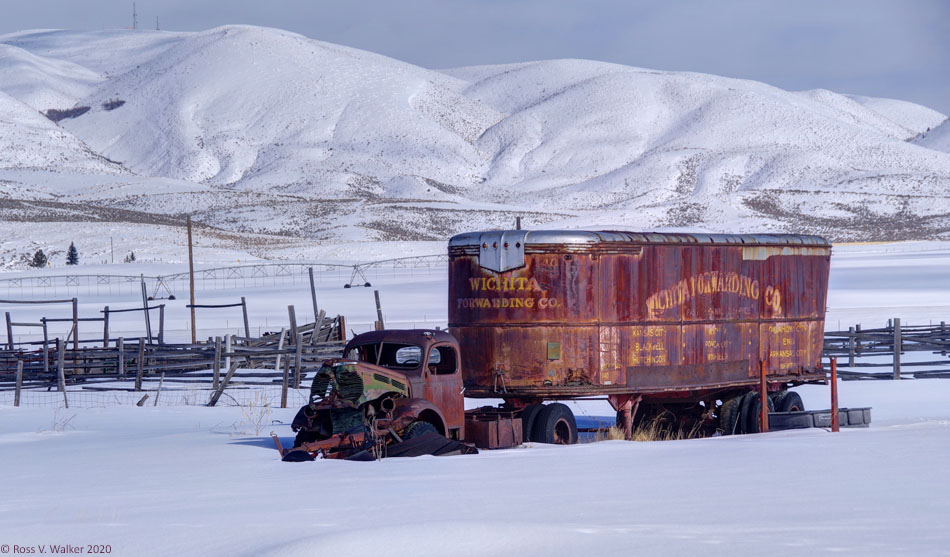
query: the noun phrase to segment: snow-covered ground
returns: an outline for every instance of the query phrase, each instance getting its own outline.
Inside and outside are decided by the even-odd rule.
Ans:
[[[280,462],[266,434],[273,430],[288,442],[294,407],[254,416],[238,406],[114,406],[104,408],[0,407],[0,473],[6,483],[0,503],[0,545],[51,549],[50,545],[108,544],[113,555],[628,555],[732,554],[737,555],[950,555],[950,485],[943,470],[950,458],[950,380],[840,382],[841,406],[873,406],[873,423],[869,429],[807,430],[657,443],[601,442],[566,447],[528,444],[521,448],[469,456],[392,459],[370,463],[322,461],[293,464]],[[855,323],[878,326],[893,316],[914,323],[950,318],[950,288],[943,279],[950,265],[950,244],[932,243],[837,246],[833,256],[828,329]],[[380,290],[389,323],[445,324],[445,270],[380,271],[370,278]],[[317,294],[329,313],[345,313],[358,331],[367,328],[375,313],[371,289],[339,287],[350,277],[328,276]],[[251,295],[252,322],[284,323],[287,303],[309,308],[308,283],[265,286]],[[828,387],[799,387],[808,408],[828,408]],[[136,301],[131,293],[95,296],[85,309]],[[608,415],[607,403],[596,401],[576,404],[580,415]],[[207,286],[207,300],[228,299],[235,291]],[[150,274],[154,266],[134,264],[114,267]],[[201,325],[219,329],[225,317],[218,316]]]

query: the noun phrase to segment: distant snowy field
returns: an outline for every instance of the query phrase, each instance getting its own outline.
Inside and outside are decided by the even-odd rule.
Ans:
[[[281,463],[266,434],[272,429],[288,442],[294,408],[273,409],[260,433],[239,407],[121,407],[74,409],[0,407],[0,472],[6,485],[1,503],[0,544],[26,546],[109,544],[113,555],[631,555],[733,554],[738,555],[950,555],[950,485],[944,471],[950,459],[950,380],[841,382],[841,406],[873,406],[873,423],[869,429],[845,429],[839,434],[810,430],[656,443],[602,442],[565,447],[534,444],[471,456],[392,459],[372,463],[326,462]],[[827,328],[857,323],[877,327],[893,316],[915,324],[950,318],[950,244],[928,243],[836,246],[833,258]],[[444,326],[446,282],[444,269],[379,271],[369,277],[380,291],[389,326]],[[344,313],[357,331],[367,329],[375,314],[371,288],[340,288],[350,277],[327,274],[317,291],[320,304],[330,313]],[[286,305],[294,303],[302,314],[310,306],[308,283],[259,288],[248,295],[253,322],[286,323]],[[828,408],[828,387],[810,386],[799,389],[808,408]],[[82,314],[106,304],[136,303],[130,292],[85,300]],[[575,405],[579,415],[609,415],[607,403],[594,401]],[[95,269],[155,273],[157,264],[107,265]],[[235,291],[210,288],[198,294],[206,301],[234,299]],[[186,322],[183,297],[168,303],[174,320]],[[226,316],[199,321],[202,328],[223,329]],[[14,315],[28,317],[27,308],[13,307]]]

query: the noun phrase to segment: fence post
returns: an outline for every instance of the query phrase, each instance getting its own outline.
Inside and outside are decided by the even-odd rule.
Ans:
[[[109,307],[108,305],[104,307],[103,314],[104,314],[103,321],[103,347],[107,348],[109,344]]]
[[[47,323],[45,316],[41,320],[43,327],[43,339],[44,362],[43,361],[44,369],[44,373],[47,374],[50,372],[49,351],[49,344]]]
[[[314,345],[321,341],[319,339],[320,334],[325,318],[325,310],[320,310],[315,322],[314,326],[314,330],[311,337],[311,344]]]
[[[291,338],[296,339],[297,337],[297,323],[295,313],[295,308],[292,304],[288,306],[288,315],[289,319],[290,331]]]
[[[287,329],[282,327],[279,337],[278,346],[278,351],[284,347],[284,345]],[[278,352],[275,361],[275,370],[280,370],[281,360],[281,356],[280,352]]]
[[[145,338],[139,338],[138,356],[137,361],[137,366],[135,388],[136,391],[141,391],[144,366]]]
[[[900,357],[902,348],[901,327],[901,322],[900,318],[894,318],[894,340],[893,379],[897,380],[901,380],[901,366]]]
[[[228,334],[225,338],[225,352],[228,354],[232,353],[233,345],[233,335]],[[227,355],[225,358],[225,368],[230,370],[231,364],[231,356]]]
[[[17,361],[16,381],[15,388],[14,407],[19,407],[20,403],[21,390],[22,386],[23,367],[23,363],[22,359]]]
[[[213,389],[217,389],[219,385],[220,368],[221,346],[221,337],[215,337],[215,347],[213,367]]]
[[[8,341],[8,349],[12,352],[14,349],[14,345],[12,329],[11,317],[10,312],[6,312],[6,326]]]
[[[213,394],[207,405],[210,407],[214,407],[233,376],[237,366],[237,362],[236,362],[228,368],[229,369],[218,388]]]
[[[831,357],[831,424],[832,432],[839,432],[840,426],[838,407],[837,378],[837,357]]]
[[[287,408],[287,404],[289,381],[289,371],[290,363],[289,358],[284,358],[283,375],[282,385],[281,400],[281,408]]]
[[[941,342],[946,340],[945,336],[945,330],[946,328],[945,321],[941,321],[940,324],[940,332],[941,330],[940,338]],[[947,354],[946,350],[942,350],[941,353],[942,356],[946,356]]]
[[[78,339],[79,335],[78,328],[79,321],[78,320],[78,298],[72,298],[72,308],[73,330],[73,350],[77,352],[79,348],[78,343]]]
[[[147,291],[144,279],[144,274],[140,274],[141,293],[143,306],[143,311],[147,337],[151,339],[152,336],[149,309]]]
[[[124,338],[120,336],[117,342],[118,356],[118,360],[117,375],[121,377],[125,375],[125,365],[124,342]]]
[[[242,308],[244,325],[245,333],[245,338],[250,338],[250,333],[248,317],[246,300],[244,296],[242,296],[241,299]]]
[[[159,304],[159,329],[158,344],[164,344],[164,336],[165,314],[165,304]]]
[[[58,382],[59,389],[63,394],[65,408],[69,409],[65,383],[64,361],[65,343],[59,338],[57,338],[57,344],[58,356],[57,360]]]
[[[302,371],[301,373],[302,357],[303,333],[298,333],[296,340],[296,346],[294,366],[295,370],[294,386],[295,390],[300,388],[301,379]]]
[[[859,336],[862,330],[861,324],[856,324],[855,327],[856,338],[855,342],[856,348],[856,354],[859,356],[862,350],[861,343]]]
[[[852,369],[855,365],[855,327],[851,326],[853,327],[849,327],[849,357],[848,364]]]
[[[158,402],[162,387],[165,375],[165,371],[161,373],[160,382],[158,388],[156,392],[155,398],[153,402],[153,407],[157,407]]]
[[[375,301],[378,320],[376,330],[384,330],[384,325],[379,294],[379,290],[374,290]]]
[[[316,296],[315,292],[315,288],[313,272],[313,268],[312,266],[308,268],[310,284],[312,302],[315,319],[318,313],[318,308]]]
[[[765,360],[760,360],[760,415],[759,417],[761,425],[759,429],[760,432],[769,432],[768,401],[768,397],[766,375],[766,364]]]

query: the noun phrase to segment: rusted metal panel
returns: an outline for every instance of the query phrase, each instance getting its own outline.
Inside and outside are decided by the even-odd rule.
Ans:
[[[507,448],[520,445],[522,441],[522,421],[520,417],[515,418],[512,412],[486,412],[472,411],[466,414],[465,428],[467,441],[474,443],[477,448],[484,449],[494,449]]]
[[[463,378],[467,387],[487,386],[499,392],[512,391],[525,387],[600,385],[603,381],[592,375],[599,370],[598,355],[598,327],[494,326],[490,327],[464,327],[455,329],[453,334],[465,339],[467,349],[461,348],[464,355]],[[549,342],[559,342],[561,359],[551,360],[547,358]]]
[[[464,378],[469,395],[486,396],[502,391],[529,396],[555,396],[573,393],[641,392],[698,391],[727,385],[756,384],[759,360],[765,360],[770,380],[816,378],[819,370],[831,246],[822,237],[789,235],[708,235],[572,231],[519,231],[518,236],[503,232],[470,233],[454,237],[449,244],[449,329],[458,338],[465,357]],[[557,359],[550,358],[553,344],[559,350]],[[486,266],[480,260],[483,253],[491,254]]]

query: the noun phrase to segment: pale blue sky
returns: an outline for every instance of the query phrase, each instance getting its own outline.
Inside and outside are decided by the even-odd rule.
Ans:
[[[799,0],[783,2],[760,0],[729,0],[640,2],[631,0],[358,0],[350,1],[280,0],[136,0],[140,28],[154,29],[157,16],[162,29],[192,31],[233,23],[277,27],[326,41],[369,50],[429,68],[438,68],[558,58],[584,58],[665,70],[687,70],[758,80],[790,90],[826,88],[837,92],[906,99],[950,114],[950,0]],[[0,33],[36,28],[99,29],[131,26],[132,2],[124,0],[0,0]]]

